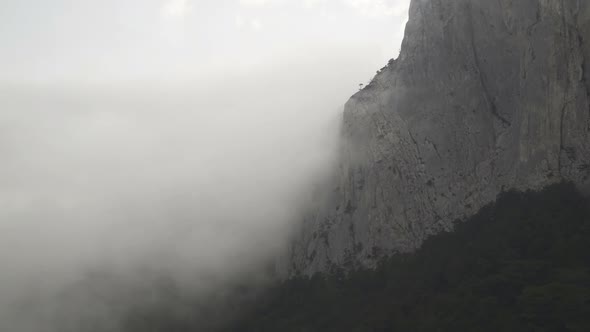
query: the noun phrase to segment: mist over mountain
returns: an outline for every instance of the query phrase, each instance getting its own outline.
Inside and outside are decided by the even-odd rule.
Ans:
[[[262,284],[273,275],[268,265],[287,243],[292,230],[302,217],[301,210],[312,198],[312,193],[322,182],[335,156],[342,97],[348,94],[356,77],[363,77],[363,66],[352,57],[336,60],[300,61],[275,69],[287,73],[277,78],[273,70],[259,69],[256,74],[228,76],[199,81],[148,83],[141,81],[108,85],[93,83],[42,85],[4,85],[0,93],[2,166],[0,254],[0,330],[20,332],[65,331],[120,331],[125,318],[131,310],[145,311],[162,301],[192,309],[193,321],[207,321],[194,308],[193,301],[208,307],[211,296],[223,296],[225,286],[237,284]],[[182,298],[166,299],[171,289],[177,289]]]
[[[19,332],[274,331],[391,331],[472,330],[479,326],[497,330],[584,331],[588,326],[588,200],[582,196],[590,189],[590,101],[589,68],[590,5],[583,1],[507,0],[411,0],[400,54],[394,45],[406,20],[408,1],[288,0],[241,1],[151,0],[80,5],[61,0],[49,7],[34,1],[0,5],[0,36],[5,40],[0,57],[0,138],[0,267],[0,330]],[[386,58],[374,43],[387,38]]]

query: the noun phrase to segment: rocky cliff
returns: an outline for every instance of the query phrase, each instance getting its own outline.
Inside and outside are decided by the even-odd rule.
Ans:
[[[570,180],[583,186],[590,184],[590,2],[583,0],[413,0],[400,56],[381,70],[369,85],[350,98],[344,110],[340,162],[332,189],[319,208],[309,215],[291,248],[281,272],[289,275],[331,271],[338,268],[371,267],[384,255],[415,250],[428,236],[453,227],[454,221],[472,215],[506,189],[537,189],[561,180]]]

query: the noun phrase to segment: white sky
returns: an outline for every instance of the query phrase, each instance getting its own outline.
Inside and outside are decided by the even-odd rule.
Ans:
[[[260,67],[296,62],[302,59],[345,57],[351,54],[371,70],[364,79],[369,79],[389,58],[397,56],[410,0],[99,0],[1,0],[0,8],[0,81],[40,81],[44,82],[88,80],[168,79],[218,76],[227,72],[255,70]]]

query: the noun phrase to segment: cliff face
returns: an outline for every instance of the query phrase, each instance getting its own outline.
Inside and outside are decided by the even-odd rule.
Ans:
[[[583,186],[590,184],[590,2],[583,0],[413,0],[400,57],[379,72],[371,84],[353,96],[346,104],[343,121],[341,160],[334,185],[321,207],[309,216],[292,246],[282,272],[288,275],[330,271],[336,268],[371,267],[384,255],[415,250],[427,236],[451,228],[454,221],[472,215],[506,189],[537,189],[561,180],[571,180]]]

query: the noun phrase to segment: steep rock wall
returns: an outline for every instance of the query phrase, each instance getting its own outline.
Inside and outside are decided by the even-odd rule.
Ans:
[[[506,189],[537,189],[564,179],[588,186],[590,181],[590,4],[584,0],[413,0],[400,56],[380,71],[370,84],[348,101],[344,110],[340,163],[332,189],[319,207],[307,217],[280,270],[285,275],[307,274],[359,267],[372,267],[383,255],[416,250],[427,236],[452,228],[453,221],[472,215]]]

